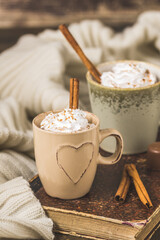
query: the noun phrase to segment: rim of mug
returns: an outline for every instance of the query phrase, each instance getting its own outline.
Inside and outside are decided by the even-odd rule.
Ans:
[[[96,128],[100,125],[100,121],[98,117],[94,114],[90,112],[86,111],[83,111],[90,115],[96,119],[96,123],[95,126],[94,126],[89,129],[87,129],[75,132],[56,132],[43,129],[42,129],[36,125],[35,121],[39,116],[40,118],[40,115],[44,114],[48,115],[50,112],[54,112],[51,110],[51,111],[45,112],[39,114],[35,117],[34,118],[32,121],[32,124],[35,128],[44,133],[52,134],[61,135],[67,135],[71,134],[73,135],[80,134],[86,132],[91,131]],[[57,110],[56,113],[58,112]]]
[[[98,83],[97,81],[93,80],[93,78],[90,72],[88,71],[87,70],[86,76],[87,80],[89,83],[99,87],[99,88],[108,90],[113,91],[122,91],[120,92],[124,91],[126,92],[133,91],[137,91],[150,89],[157,86],[158,85],[160,85],[160,78],[159,81],[155,83],[148,86],[143,87],[131,88],[118,88],[118,87],[116,88],[104,86]],[[131,63],[131,62],[135,63],[140,64],[140,63],[152,66],[153,68],[157,68],[160,72],[160,66],[159,66],[155,64],[149,63],[144,61],[130,60],[115,60],[113,61],[104,62],[102,63],[97,65],[97,68],[112,64],[114,64],[122,62]]]

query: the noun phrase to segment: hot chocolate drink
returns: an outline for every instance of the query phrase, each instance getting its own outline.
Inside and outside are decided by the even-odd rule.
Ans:
[[[120,160],[123,149],[123,140],[121,134],[117,131],[113,129],[107,129],[99,130],[99,119],[94,114],[78,109],[79,83],[78,79],[72,78],[70,80],[70,100],[69,104],[70,108],[57,113],[49,112],[40,114],[33,119],[34,146],[37,169],[42,183],[45,190],[48,195],[64,199],[73,199],[84,196],[90,189],[95,176],[98,163],[103,164],[114,164]],[[115,137],[116,141],[116,149],[114,154],[106,158],[99,153],[99,145],[103,140],[110,136]]]
[[[140,153],[146,151],[149,144],[156,141],[159,123],[160,83],[160,67],[149,63],[131,60],[122,60],[120,61],[115,61],[103,63],[98,66],[98,70],[102,73],[101,80],[101,84],[97,83],[91,74],[88,71],[87,76],[92,112],[100,118],[101,128],[109,127],[116,129],[121,132],[124,140],[124,154],[131,154]],[[115,142],[110,138],[102,143],[101,146],[104,150],[113,152],[115,148]]]

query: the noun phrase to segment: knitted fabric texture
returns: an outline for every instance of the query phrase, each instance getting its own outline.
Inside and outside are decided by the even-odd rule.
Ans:
[[[27,182],[30,179],[37,173],[34,158],[32,129],[31,122],[28,117],[32,117],[41,112],[52,110],[60,110],[68,106],[69,96],[68,90],[69,86],[69,77],[77,77],[81,80],[80,89],[80,99],[83,105],[89,110],[90,106],[89,101],[87,85],[85,79],[86,69],[77,56],[60,31],[47,30],[37,35],[26,35],[21,37],[15,46],[3,52],[0,56],[0,163],[0,238],[34,238],[53,239],[52,229],[53,225],[52,221],[46,217],[42,208],[39,202],[34,196]],[[130,59],[141,60],[159,64],[160,36],[160,12],[155,11],[141,14],[134,25],[125,29],[120,33],[116,33],[110,28],[97,21],[84,21],[72,24],[68,27],[88,57],[94,64],[115,59]]]
[[[47,218],[39,202],[33,194],[29,186],[28,182],[21,177],[18,177],[5,183],[0,186],[0,237],[7,237],[12,239],[15,238],[20,238],[20,239],[24,238],[39,239],[39,238],[44,239],[53,239],[52,230],[52,223],[51,219]]]
[[[15,238],[20,239],[25,238],[40,239],[53,239],[53,232],[52,234],[53,222],[45,214],[40,203],[35,197],[26,180],[30,180],[37,172],[37,171],[33,157],[33,140],[31,123],[29,122],[24,108],[13,98],[11,97],[0,101],[0,167],[0,238],[9,238],[13,239]]]

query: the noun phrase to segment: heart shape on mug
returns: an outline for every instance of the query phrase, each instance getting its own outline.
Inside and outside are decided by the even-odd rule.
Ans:
[[[56,157],[57,155],[57,162],[59,166],[64,172],[69,179],[75,184],[77,184],[86,172],[89,167],[93,157],[93,153],[94,149],[93,144],[90,142],[82,144],[78,147],[73,146],[69,145],[65,145],[60,147],[57,152]]]

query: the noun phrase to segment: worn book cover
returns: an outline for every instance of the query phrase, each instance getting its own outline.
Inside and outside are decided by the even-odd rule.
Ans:
[[[123,156],[118,164],[110,166],[100,165],[98,166],[96,176],[91,189],[88,194],[81,198],[73,200],[64,200],[50,197],[45,192],[38,175],[30,181],[31,187],[37,197],[40,201],[44,209],[50,218],[52,218],[54,222],[54,231],[72,235],[81,236],[96,239],[115,239],[120,240],[137,239],[137,240],[141,239],[145,240],[152,239],[158,240],[158,237],[153,238],[158,230],[160,222],[160,171],[149,171],[147,163],[147,155],[145,153],[132,156]],[[154,207],[148,210],[141,202],[135,190],[133,184],[131,184],[126,200],[124,203],[117,202],[114,198],[117,189],[120,182],[124,163],[135,163],[140,176],[148,192]]]

